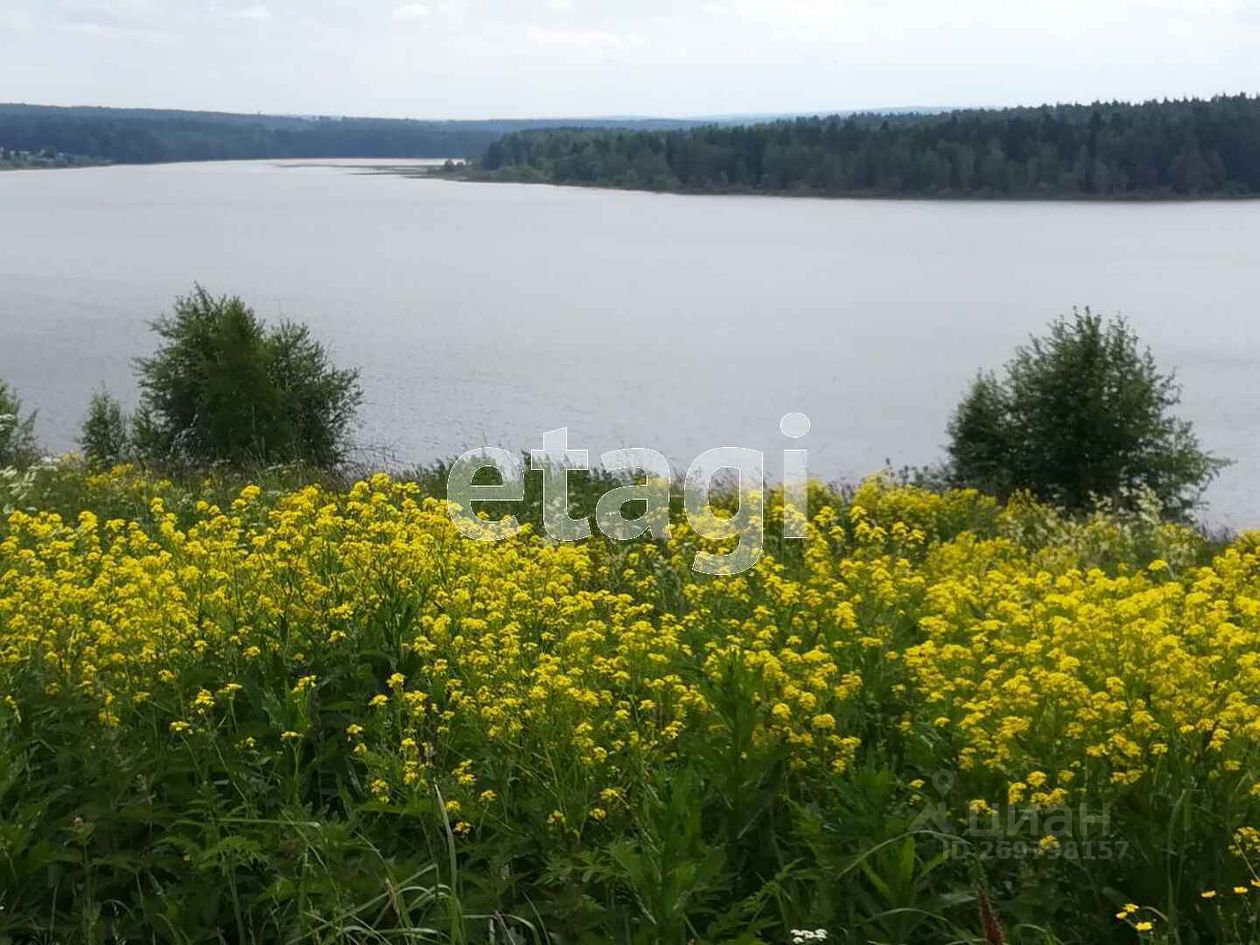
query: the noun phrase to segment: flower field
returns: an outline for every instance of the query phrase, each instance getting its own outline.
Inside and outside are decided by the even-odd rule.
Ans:
[[[689,569],[699,540],[679,521],[666,542],[555,544],[530,532],[493,544],[461,538],[441,502],[413,483],[377,476],[349,487],[179,487],[123,468],[101,476],[60,469],[0,521],[0,942],[787,942],[823,929],[825,941],[947,943],[1004,935],[1009,942],[1260,942],[1260,546],[1244,536],[1225,546],[1151,515],[1099,513],[1081,522],[1020,499],[1003,508],[972,492],[933,494],[874,479],[849,494],[814,487],[807,538],[777,541],[749,573],[710,578]]]

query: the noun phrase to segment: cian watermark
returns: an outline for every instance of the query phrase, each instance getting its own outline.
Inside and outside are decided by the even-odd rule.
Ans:
[[[925,799],[910,826],[911,831],[926,831],[935,834],[943,844],[945,856],[986,860],[1041,858],[1077,860],[1119,860],[1128,856],[1129,842],[1112,834],[1109,806],[1092,806],[1084,801],[1074,804],[1005,804],[995,808],[982,801],[970,801],[966,807],[966,818],[960,822],[949,814],[951,806],[946,800],[956,785],[954,772],[943,770],[933,773],[924,791],[936,793],[936,799]]]
[[[649,448],[623,448],[602,453],[598,460],[603,470],[625,476],[627,481],[599,496],[594,516],[574,516],[569,506],[569,473],[592,470],[589,451],[571,447],[567,427],[545,432],[541,448],[530,451],[530,468],[542,474],[542,521],[544,533],[555,541],[579,541],[591,536],[595,528],[610,539],[628,541],[647,535],[657,539],[669,538],[671,486],[675,472],[665,454]],[[735,541],[734,548],[724,553],[697,551],[691,567],[704,574],[738,575],[754,566],[764,551],[766,462],[763,451],[738,447],[721,447],[704,451],[691,462],[683,478],[683,505],[688,524],[702,539]],[[524,458],[506,449],[484,448],[463,454],[449,469],[447,488],[451,518],[464,536],[478,541],[496,541],[514,536],[522,527],[514,515],[492,521],[477,514],[479,503],[518,504],[525,499],[525,468]],[[808,476],[807,450],[803,448],[783,449],[780,469],[783,488],[783,538],[795,539],[806,537]],[[810,431],[810,421],[804,414],[793,412],[781,417],[780,432],[790,440],[799,441]],[[719,488],[724,499],[734,498],[734,508],[722,516],[716,513],[712,498]],[[492,468],[498,472],[498,484],[474,484],[479,471]],[[633,518],[625,517],[624,508],[632,502],[644,512]]]

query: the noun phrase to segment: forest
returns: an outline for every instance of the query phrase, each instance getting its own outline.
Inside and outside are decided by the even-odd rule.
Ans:
[[[530,128],[566,126],[575,122],[558,119],[534,120],[438,121],[313,116],[276,116],[165,110],[0,104],[0,148],[15,152],[55,152],[93,162],[125,163],[282,158],[460,158],[478,155],[503,134]],[[681,127],[690,123],[682,121],[625,119],[596,122],[601,126],[643,129]]]
[[[1240,95],[1188,100],[963,110],[931,114],[872,114],[801,118],[734,127],[713,125],[680,130],[570,129],[529,130],[513,133],[491,144],[479,162],[479,173],[488,178],[687,192],[750,192],[842,196],[1100,197],[1235,197],[1260,193],[1260,97]]]

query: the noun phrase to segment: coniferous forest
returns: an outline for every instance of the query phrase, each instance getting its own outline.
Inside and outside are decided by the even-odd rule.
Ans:
[[[479,168],[485,175],[506,179],[672,191],[739,192],[860,196],[1125,197],[1220,197],[1260,194],[1260,97],[1237,95],[1210,99],[964,110],[935,114],[879,114],[802,118],[736,127],[711,125],[693,129],[638,131],[581,129],[531,130],[510,134],[489,146]]]

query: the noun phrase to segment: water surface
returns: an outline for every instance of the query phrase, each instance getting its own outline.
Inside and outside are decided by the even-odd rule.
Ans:
[[[1183,408],[1208,448],[1238,461],[1210,491],[1212,521],[1260,526],[1260,330],[1254,306],[1260,287],[1260,201],[1139,204],[840,200],[686,196],[406,178],[329,164],[241,162],[0,173],[0,372],[40,413],[40,436],[54,450],[70,448],[91,391],[103,384],[129,404],[136,395],[130,360],[153,346],[145,324],[194,283],[244,296],[266,317],[303,319],[331,344],[339,361],[361,367],[366,402],[359,441],[374,454],[407,464],[445,457],[476,446],[540,447],[542,431],[568,425],[573,445],[596,451],[623,445],[656,447],[682,466],[709,446],[740,445],[767,450],[770,473],[784,446],[808,446],[815,475],[853,480],[884,465],[923,464],[941,456],[947,414],[978,368],[999,365],[1026,336],[1076,304],[1128,316],[1164,366],[1176,367],[1186,390]],[[779,417],[800,410],[814,421],[808,437],[793,444],[778,433]]]

